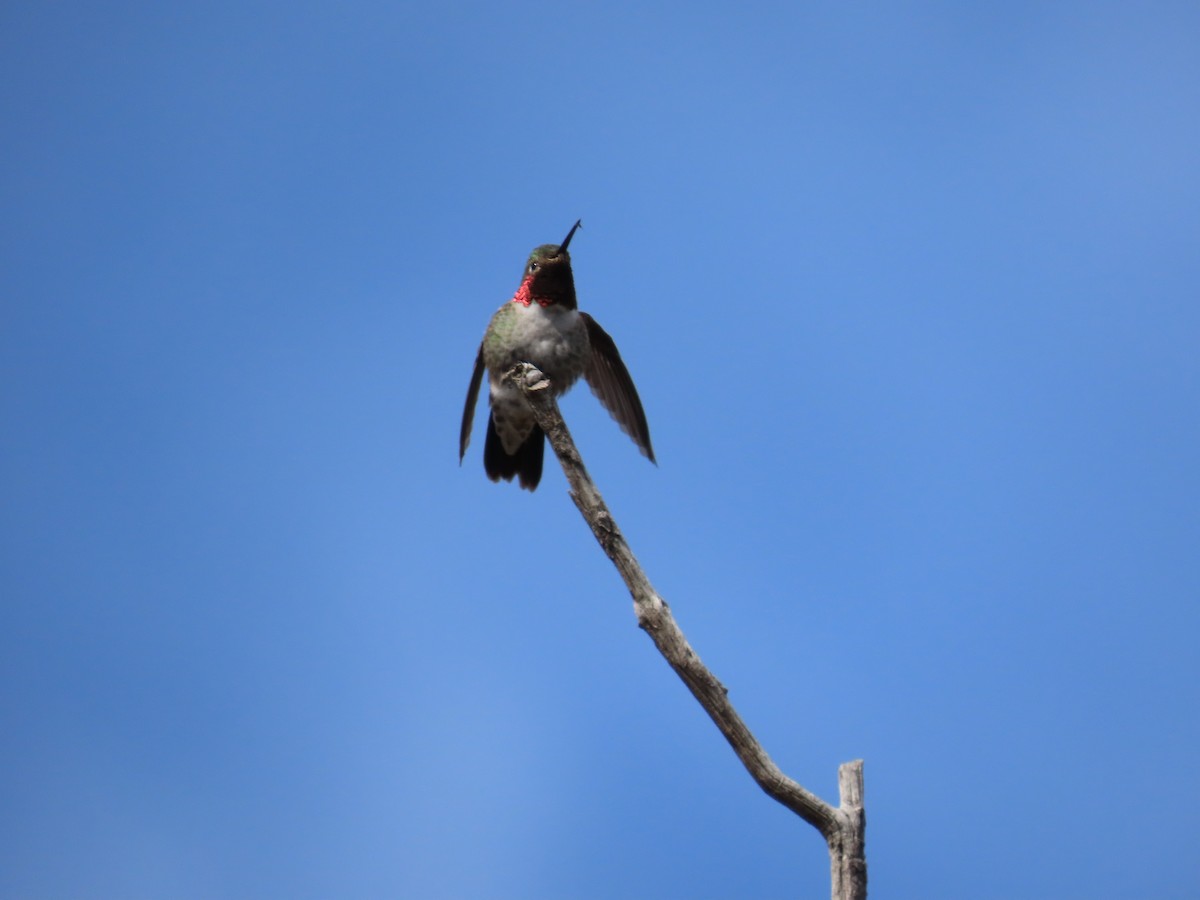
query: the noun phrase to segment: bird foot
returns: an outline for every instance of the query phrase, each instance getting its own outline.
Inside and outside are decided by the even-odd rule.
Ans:
[[[549,380],[546,377],[540,370],[531,364],[528,364],[523,374],[525,385],[528,390],[544,390],[550,386]]]

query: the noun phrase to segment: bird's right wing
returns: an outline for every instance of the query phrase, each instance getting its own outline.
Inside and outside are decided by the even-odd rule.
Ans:
[[[481,342],[474,369],[468,389],[463,415],[460,436],[460,466],[469,443],[472,428],[474,413],[485,368],[483,356],[483,346]]]

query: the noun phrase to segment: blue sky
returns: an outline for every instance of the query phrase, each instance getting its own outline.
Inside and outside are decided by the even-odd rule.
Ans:
[[[553,461],[536,495],[485,480],[479,432],[460,469],[456,434],[474,353],[489,315],[513,293],[527,251],[584,221],[571,247],[581,301],[619,344],[647,410],[660,466],[649,465],[582,387],[562,403],[588,466],[658,590],[777,763],[808,788],[834,799],[839,762],[865,758],[870,881],[876,897],[1193,897],[1200,893],[1200,783],[1192,763],[1200,738],[1200,310],[1200,12],[1194,4],[340,4],[7,4],[0,12],[0,674],[0,895],[8,897],[818,897],[828,893],[827,852],[815,832],[762,795],[640,631],[623,587],[575,511]]]

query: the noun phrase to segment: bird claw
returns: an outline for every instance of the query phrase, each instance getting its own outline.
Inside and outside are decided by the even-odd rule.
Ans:
[[[543,390],[549,387],[549,381],[544,374],[537,368],[530,363],[524,373],[525,385],[528,390]]]
[[[550,387],[550,381],[538,368],[531,363],[521,361],[505,372],[501,380],[521,388],[526,391],[540,391]]]

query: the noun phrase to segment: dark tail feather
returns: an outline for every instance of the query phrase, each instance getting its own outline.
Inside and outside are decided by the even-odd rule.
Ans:
[[[496,431],[492,417],[489,415],[484,451],[484,462],[485,472],[492,481],[504,480],[511,481],[515,476],[519,478],[520,486],[531,491],[536,489],[542,475],[545,439],[543,430],[535,425],[527,438],[513,455],[507,455]]]

